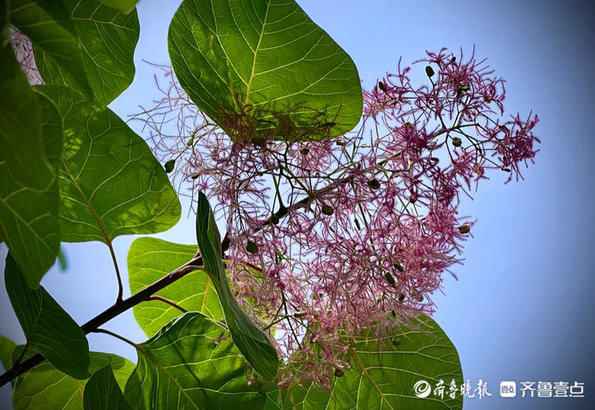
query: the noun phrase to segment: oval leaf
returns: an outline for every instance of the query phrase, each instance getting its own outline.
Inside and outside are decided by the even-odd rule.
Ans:
[[[259,374],[267,380],[271,380],[275,377],[278,366],[278,357],[275,349],[268,337],[261,329],[254,324],[242,310],[230,290],[222,260],[221,243],[220,235],[209,203],[205,195],[200,192],[198,202],[196,224],[197,239],[205,270],[211,279],[219,297],[230,333],[237,347]]]
[[[427,410],[462,409],[462,398],[458,389],[454,399],[449,397],[449,384],[454,380],[457,388],[462,384],[463,378],[458,354],[453,344],[437,323],[427,316],[420,316],[413,320],[414,328],[404,327],[396,337],[388,337],[382,340],[369,337],[361,337],[356,341],[355,350],[350,361],[351,369],[345,370],[344,375],[333,379],[331,392],[324,392],[312,386],[287,390],[274,390],[267,394],[266,410],[281,409],[304,409],[313,410],[322,408],[329,409],[390,409]],[[425,398],[418,398],[414,392],[414,384],[421,380],[426,380],[433,388],[442,379],[445,385],[445,395],[442,399],[431,394]]]
[[[85,410],[127,410],[131,409],[118,385],[110,366],[108,365],[95,373],[88,381],[85,387],[83,400]]]
[[[113,8],[117,9],[126,14],[130,13],[135,7],[138,0],[101,0],[102,3],[107,6]]]
[[[138,363],[126,386],[125,396],[134,409],[225,409],[240,408],[259,409],[264,405],[264,395],[260,393],[260,387],[256,383],[249,387],[247,376],[247,363],[233,343],[226,330],[200,313],[190,312],[173,321],[152,338],[138,346]]]
[[[10,253],[6,259],[5,280],[7,291],[16,314],[27,338],[28,345],[40,353],[59,370],[75,378],[81,379],[88,377],[89,357],[88,343],[83,331],[69,315],[58,304],[42,286],[37,289],[29,289],[19,269]]]
[[[294,0],[240,0],[218,1],[184,0],[171,22],[169,33],[169,51],[173,67],[181,85],[195,104],[227,131],[232,138],[317,139],[345,134],[359,122],[362,110],[362,93],[358,72],[351,58],[331,37],[313,22]]]
[[[37,409],[52,410],[83,410],[83,398],[85,386],[88,380],[81,380],[75,379],[57,370],[49,362],[44,362],[17,378],[14,386],[13,405],[15,410]],[[95,352],[91,352],[89,371],[91,375],[108,365],[112,368],[118,385],[122,389],[134,368],[134,364],[124,358],[111,354]]]
[[[0,68],[0,131],[0,145],[2,149],[0,156],[0,163],[5,162],[14,180],[19,184],[34,190],[43,190],[49,187],[55,178],[55,172],[44,151],[41,123],[42,119],[36,96],[29,85],[26,77],[17,61],[10,43],[8,27],[8,2],[4,1],[0,5]]]
[[[78,1],[74,0],[37,0],[11,0],[11,23],[28,36],[34,46],[36,63],[45,84],[65,85],[76,89],[103,106],[107,105],[129,86],[134,76],[133,54],[139,37],[139,24],[136,11],[126,15],[109,7],[103,6],[99,0]]]
[[[0,336],[0,362],[6,371],[12,367],[12,361],[11,359],[12,353],[16,347],[16,344],[11,340],[1,335]]]
[[[154,238],[139,238],[132,243],[128,255],[128,272],[131,292],[135,293],[163,277],[190,260],[196,255],[197,245],[181,245]],[[170,300],[188,311],[196,311],[204,314],[211,319],[218,320],[224,319],[220,303],[210,277],[202,271],[195,271],[188,274],[156,293],[156,295]],[[147,336],[151,337],[172,320],[181,315],[181,311],[161,301],[156,300],[144,302],[133,307],[134,316]]]
[[[181,209],[177,195],[160,163],[154,157],[145,141],[135,133],[112,111],[95,105],[73,90],[58,86],[40,86],[39,90],[55,102],[63,119],[65,137],[60,175],[61,221],[62,241],[77,242],[96,240],[109,244],[115,237],[125,234],[144,234],[161,232],[175,225],[180,217]]]
[[[14,178],[10,162],[0,161],[0,238],[6,241],[13,257],[18,264],[30,287],[36,287],[44,274],[53,264],[59,251],[60,241],[59,207],[60,201],[57,177],[46,190],[40,191]],[[54,104],[43,95],[34,92],[40,110],[41,126],[43,137],[42,149],[53,168],[57,170],[60,168],[60,159],[62,148],[62,129],[61,120]],[[32,143],[22,134],[16,134],[13,139],[29,149]],[[37,168],[36,162],[26,162],[27,168],[41,175],[45,173],[43,169]],[[10,157],[14,154],[9,148],[2,151]]]

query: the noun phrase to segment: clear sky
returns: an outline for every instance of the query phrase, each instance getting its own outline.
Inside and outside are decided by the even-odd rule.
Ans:
[[[595,230],[594,135],[595,14],[588,1],[462,1],[330,0],[298,0],[299,5],[354,58],[365,86],[370,86],[387,71],[392,70],[401,55],[406,63],[420,58],[426,50],[437,50],[443,47],[469,52],[473,46],[507,82],[507,110],[527,115],[531,109],[542,118],[535,131],[542,141],[536,164],[524,172],[526,181],[504,185],[499,176],[481,185],[473,201],[465,202],[463,212],[478,219],[464,253],[465,264],[455,268],[460,281],[445,276],[444,294],[434,295],[438,308],[435,318],[452,339],[460,355],[465,379],[487,381],[491,398],[465,400],[465,409],[574,409],[593,408],[595,401],[595,366],[593,361],[595,260],[593,234]],[[97,243],[65,244],[71,269],[64,273],[52,268],[42,283],[80,324],[109,306],[117,295],[108,249]],[[138,7],[141,24],[141,39],[136,52],[137,72],[133,85],[111,106],[123,118],[138,111],[138,104],[149,105],[154,92],[152,85],[153,70],[140,60],[167,64],[166,27],[179,1],[141,0]],[[586,399],[498,399],[498,385],[501,380],[585,382]],[[25,341],[4,289],[0,285],[0,332],[20,343]],[[115,352],[136,361],[132,348],[103,335],[90,337],[92,350]],[[144,335],[129,312],[105,326],[136,341],[143,341]],[[158,237],[180,243],[195,243],[192,218]],[[134,238],[124,237],[115,240],[120,266],[125,269],[127,249]],[[0,408],[11,408],[9,387],[0,389]],[[2,271],[7,250],[4,245],[0,249]]]

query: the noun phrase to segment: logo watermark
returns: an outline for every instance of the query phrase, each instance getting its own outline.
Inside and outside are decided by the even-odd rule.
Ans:
[[[537,398],[535,399],[581,398],[585,398],[585,383],[578,381],[522,381],[518,382],[509,380],[499,382],[499,397],[509,399],[526,399]],[[449,383],[441,379],[433,384],[425,380],[418,380],[413,386],[413,391],[416,397],[424,399],[430,397],[444,400],[449,399],[455,399],[460,396],[469,399],[476,398],[480,400],[494,395],[488,389],[488,382],[480,378],[476,383],[472,383],[468,378],[466,382],[459,384],[453,379]]]

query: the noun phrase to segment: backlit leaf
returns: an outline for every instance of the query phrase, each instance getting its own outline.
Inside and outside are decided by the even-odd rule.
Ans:
[[[135,133],[118,117],[111,110],[94,105],[76,92],[65,87],[55,86],[39,86],[39,90],[55,102],[63,119],[64,133],[64,145],[61,170],[59,177],[61,201],[61,227],[62,241],[77,242],[96,240],[108,243],[119,235],[156,233],[171,228],[180,218],[180,202],[161,165],[154,157],[145,141]]]
[[[11,23],[29,37],[34,46],[36,64],[46,84],[63,85],[76,89],[103,106],[107,105],[129,86],[134,76],[133,54],[139,37],[139,25],[136,10],[126,16],[113,8],[103,6],[99,0],[11,0]]]
[[[0,145],[2,149],[0,156],[0,163],[6,163],[6,168],[1,172],[10,172],[12,179],[18,184],[29,189],[38,190],[46,190],[55,179],[55,170],[46,155],[42,135],[42,117],[37,97],[30,87],[25,75],[19,65],[11,46],[8,29],[8,2],[4,1],[0,5],[0,88]]]
[[[82,380],[75,379],[57,370],[49,362],[44,362],[16,379],[13,396],[13,405],[15,410],[35,409],[54,410],[83,410],[83,394],[88,379]],[[91,352],[89,371],[91,375],[106,366],[110,365],[120,388],[123,389],[128,378],[134,368],[134,364],[123,358],[112,354]]]
[[[220,1],[184,0],[172,20],[169,31],[169,51],[173,67],[180,83],[194,103],[227,131],[232,138],[279,139],[317,139],[344,134],[359,122],[362,110],[362,92],[357,69],[348,54],[325,32],[311,20],[294,0],[238,0]]]
[[[10,162],[0,160],[0,238],[4,239],[25,277],[29,286],[36,287],[44,274],[53,264],[59,251],[60,241],[59,206],[58,178],[55,178],[47,189],[40,191],[14,178]],[[43,141],[42,148],[52,167],[58,171],[60,165],[60,157],[62,149],[62,128],[58,113],[52,102],[42,95],[34,93],[40,112]],[[33,143],[21,134],[16,134],[13,139],[26,147]],[[36,162],[28,162],[26,166],[40,176],[46,172],[43,168],[37,168]],[[1,151],[8,156],[12,155],[10,148]]]
[[[211,279],[221,302],[226,321],[233,339],[238,348],[258,373],[267,380],[271,380],[275,377],[278,366],[278,357],[275,349],[267,335],[242,311],[231,291],[226,276],[226,272],[222,262],[221,239],[213,214],[206,196],[200,192],[198,202],[196,224],[197,239],[205,270]]]
[[[80,379],[88,377],[89,357],[88,343],[85,334],[77,324],[58,304],[43,287],[32,289],[28,287],[21,272],[10,253],[6,259],[5,276],[6,289],[13,307],[26,336],[28,346],[41,353],[54,367],[75,378]]]
[[[16,348],[16,344],[11,340],[1,335],[0,336],[0,362],[6,371],[12,367],[12,362],[11,358],[13,350]]]
[[[457,388],[462,384],[463,378],[459,358],[455,347],[440,327],[433,320],[426,316],[420,316],[413,321],[415,328],[403,328],[397,336],[386,338],[380,341],[370,337],[362,337],[357,340],[355,351],[350,361],[351,369],[345,369],[343,377],[334,377],[331,386],[331,392],[324,392],[312,386],[308,388],[293,388],[289,390],[273,390],[267,394],[266,410],[281,409],[298,409],[309,410],[322,409],[400,409],[415,410],[462,409],[462,399],[458,389],[454,399],[448,397],[450,384],[453,379]],[[432,390],[426,398],[417,397],[414,391],[414,384],[421,380],[428,382]],[[434,395],[433,390],[440,379],[444,382],[446,392],[443,399]]]
[[[139,238],[132,243],[128,255],[128,270],[131,293],[136,293],[166,275],[193,258],[197,251],[197,245],[181,245],[154,238]],[[198,311],[215,320],[221,320],[224,316],[214,287],[209,276],[203,271],[194,271],[159,291],[155,295],[163,297],[190,311]],[[133,307],[135,318],[148,337],[152,336],[173,319],[182,314],[180,310],[161,301],[147,301]]]
[[[109,365],[96,372],[86,383],[84,393],[84,410],[127,410],[131,409],[118,385],[110,366]]]
[[[131,12],[134,8],[138,0],[101,0],[102,3],[106,6],[117,9],[126,14]]]
[[[171,322],[152,338],[138,346],[138,363],[126,386],[125,397],[134,409],[166,409],[170,410],[183,409],[260,409],[264,404],[264,395],[260,393],[260,386],[256,383],[249,387],[247,376],[248,366],[244,358],[235,346],[225,329],[202,314],[195,312],[189,312]]]

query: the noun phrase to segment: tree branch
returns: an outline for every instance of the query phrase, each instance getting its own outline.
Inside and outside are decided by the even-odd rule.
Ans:
[[[132,307],[144,301],[149,300],[152,295],[172,283],[183,277],[193,271],[202,268],[202,258],[197,256],[190,261],[170,273],[142,290],[126,299],[117,302],[113,305],[81,326],[82,330],[87,334],[91,332],[95,332],[100,326]],[[44,361],[44,357],[38,353],[25,361],[17,364],[0,376],[0,386],[2,386]]]

